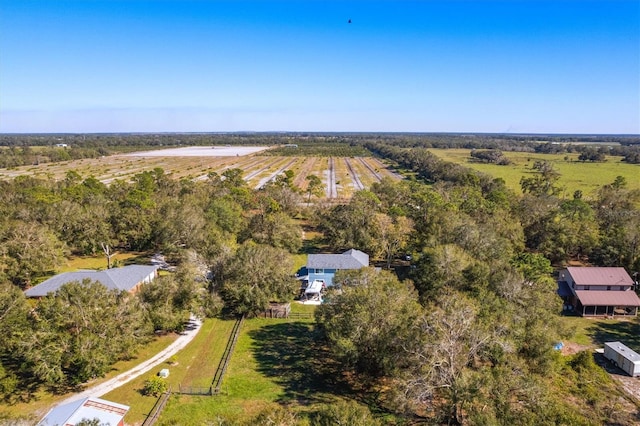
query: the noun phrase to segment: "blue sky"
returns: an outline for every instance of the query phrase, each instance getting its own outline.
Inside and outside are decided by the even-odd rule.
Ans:
[[[346,131],[573,133],[640,133],[640,1],[519,0],[471,1],[314,1],[248,1],[0,0],[0,132]]]

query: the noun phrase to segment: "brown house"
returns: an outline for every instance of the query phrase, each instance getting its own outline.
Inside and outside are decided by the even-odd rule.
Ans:
[[[634,282],[623,267],[569,267],[560,271],[558,293],[565,302],[565,309],[573,310],[582,316],[637,315],[640,299],[634,290]]]

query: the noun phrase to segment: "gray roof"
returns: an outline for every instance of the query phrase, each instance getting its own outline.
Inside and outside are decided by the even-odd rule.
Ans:
[[[130,408],[129,406],[94,397],[89,397],[53,407],[42,420],[38,424],[38,426],[65,425],[74,425],[84,419],[92,419],[97,418],[100,424],[104,424],[115,425],[120,423]]]
[[[312,269],[358,269],[369,266],[369,255],[359,250],[351,249],[341,254],[312,254],[308,255],[307,268]]]
[[[114,289],[122,291],[129,291],[160,267],[156,265],[127,265],[129,266],[98,271],[92,270],[83,270],[63,273],[48,279],[40,284],[25,291],[26,297],[43,297],[50,293],[54,293],[64,284],[77,281],[82,283],[86,278],[92,282],[98,281],[109,289]]]

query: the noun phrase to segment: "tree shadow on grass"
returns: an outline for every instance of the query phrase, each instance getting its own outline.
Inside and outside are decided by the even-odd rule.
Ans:
[[[605,322],[601,321],[587,328],[588,332],[592,337],[593,342],[602,345],[606,342],[619,341],[634,350],[640,351],[640,323],[636,320],[612,320],[609,322]]]
[[[141,264],[144,265],[148,265],[149,261],[153,254],[152,252],[135,252],[137,253],[133,256],[119,261],[122,266],[133,265],[137,265]]]
[[[312,254],[321,253],[327,249],[327,245],[323,238],[318,236],[310,239],[303,240],[302,246],[298,252],[300,254]]]
[[[294,402],[304,405],[315,403],[326,403],[334,401],[331,395],[353,393],[349,385],[343,380],[338,368],[321,345],[313,324],[300,322],[284,322],[265,326],[248,333],[253,340],[252,353],[258,364],[258,371],[284,387],[286,393],[277,401],[282,404]]]

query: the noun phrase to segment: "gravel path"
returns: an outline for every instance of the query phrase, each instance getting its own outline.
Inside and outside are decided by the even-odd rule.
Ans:
[[[337,196],[336,174],[335,170],[334,161],[333,157],[329,157],[329,170],[325,171],[327,183],[327,198],[336,198]]]
[[[381,181],[382,178],[380,174],[374,170],[371,166],[364,158],[360,157],[359,156],[359,161],[373,174],[378,181]]]
[[[266,177],[261,179],[257,185],[256,184],[255,189],[260,189],[269,182],[273,180],[279,175],[285,171],[293,165],[297,160],[298,159],[294,159],[290,161],[285,165],[279,168],[277,171]]]
[[[60,402],[58,405],[66,404],[73,401],[91,396],[101,396],[119,387],[152,369],[182,349],[196,336],[200,329],[202,322],[193,316],[191,316],[187,329],[172,343],[159,353],[135,367],[107,381],[75,394]]]
[[[345,157],[344,160],[348,169],[350,173],[350,176],[352,180],[354,188],[357,190],[364,190],[364,186],[361,181],[358,175],[355,171],[349,159]]]

